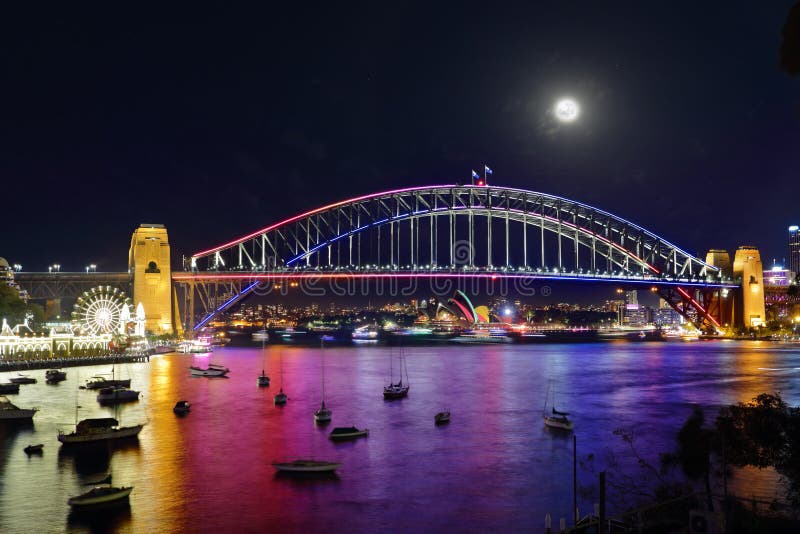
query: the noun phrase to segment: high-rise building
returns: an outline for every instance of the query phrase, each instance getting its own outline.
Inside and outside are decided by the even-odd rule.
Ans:
[[[788,228],[789,233],[788,238],[788,263],[787,268],[795,273],[800,273],[800,227],[796,225],[793,225]]]

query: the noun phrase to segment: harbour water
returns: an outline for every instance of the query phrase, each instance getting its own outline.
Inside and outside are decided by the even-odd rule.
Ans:
[[[39,381],[8,398],[19,407],[40,407],[31,426],[0,426],[0,532],[89,532],[107,528],[122,532],[386,531],[539,531],[548,512],[555,519],[569,517],[572,500],[572,435],[544,428],[541,417],[548,384],[555,384],[557,406],[572,413],[580,458],[593,453],[599,469],[608,450],[625,451],[614,428],[635,428],[638,448],[655,462],[659,452],[673,450],[675,434],[695,403],[704,407],[710,420],[722,405],[748,400],[762,392],[779,392],[790,405],[800,405],[800,349],[794,346],[755,342],[624,343],[418,347],[404,349],[411,387],[408,398],[384,402],[381,388],[388,381],[392,354],[396,380],[398,348],[371,346],[335,348],[266,347],[266,368],[273,385],[259,389],[255,381],[262,368],[261,347],[217,349],[212,355],[167,355],[153,357],[149,363],[117,364],[115,372],[143,393],[139,401],[120,407],[121,424],[147,423],[138,440],[76,451],[62,450],[56,438],[58,428],[69,428],[78,418],[115,416],[114,409],[98,405],[95,392],[77,388],[92,375],[112,372],[109,365],[69,368],[67,380],[57,385],[44,384],[44,370],[27,372]],[[112,472],[114,485],[134,485],[129,508],[89,517],[71,516],[66,499],[87,490],[82,484]],[[270,462],[301,457],[341,461],[337,477],[289,479],[275,474]],[[321,359],[324,354],[327,403],[334,413],[331,425],[315,427],[313,413],[321,401]],[[327,435],[334,426],[369,427],[369,437],[346,443],[332,443]],[[228,379],[190,378],[188,366],[221,363],[232,369]],[[776,496],[770,477],[748,489],[768,498]],[[288,405],[276,408],[271,400],[281,384],[280,359]],[[184,399],[192,403],[191,414],[179,418],[171,412],[176,401]],[[433,415],[446,407],[453,413],[450,424],[435,427]],[[30,443],[44,443],[44,454],[28,457],[22,449]],[[579,470],[580,486],[592,486],[597,474]],[[593,499],[581,497],[578,507],[588,513]],[[17,373],[0,373],[1,382]]]

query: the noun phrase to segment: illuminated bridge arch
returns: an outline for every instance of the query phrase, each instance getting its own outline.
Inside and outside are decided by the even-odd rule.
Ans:
[[[507,187],[443,185],[400,189],[352,198],[305,212],[224,244],[193,255],[185,266],[187,272],[173,274],[173,280],[184,287],[187,327],[198,328],[254,290],[263,280],[302,278],[360,278],[443,277],[571,279],[656,286],[661,296],[689,321],[709,331],[720,327],[721,296],[737,286],[732,280],[724,279],[720,270],[644,228],[599,208],[553,195]],[[203,319],[195,325],[195,296],[202,306]]]
[[[429,186],[388,191],[337,202],[290,218],[225,244],[193,255],[190,268],[196,272],[235,272],[288,274],[312,271],[317,273],[356,272],[367,274],[392,273],[499,273],[524,275],[619,279],[633,278],[660,281],[722,281],[717,269],[645,228],[610,213],[583,203],[547,194],[505,187]]]

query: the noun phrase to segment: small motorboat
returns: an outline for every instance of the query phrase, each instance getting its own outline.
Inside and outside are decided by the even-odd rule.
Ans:
[[[69,498],[67,502],[72,508],[83,508],[126,500],[134,487],[102,487],[98,486],[81,495]]]
[[[58,369],[50,369],[45,372],[45,378],[46,382],[51,383],[57,383],[61,381],[66,380],[67,373]]]
[[[273,467],[280,472],[293,473],[329,473],[333,472],[341,466],[341,463],[313,460],[300,459],[289,462],[272,462]]]
[[[10,378],[9,381],[14,384],[32,384],[37,383],[36,379],[20,373],[17,377]]]
[[[8,398],[4,396],[0,396],[0,420],[22,420],[26,419],[31,420],[39,408],[19,408],[8,400]]]
[[[331,432],[329,436],[330,439],[335,441],[340,440],[344,440],[353,439],[364,436],[368,436],[368,429],[359,430],[359,429],[353,426],[351,427],[340,427],[334,428]]]
[[[179,415],[184,415],[190,413],[190,402],[183,400],[178,401],[173,409],[173,412]]]
[[[34,454],[41,454],[43,451],[43,444],[30,444],[24,448],[24,452],[29,455]]]
[[[435,415],[435,424],[439,425],[440,424],[449,423],[450,421],[450,413],[449,409],[444,411],[440,412]]]
[[[190,376],[213,377],[223,377],[227,375],[230,371],[230,369],[222,365],[212,363],[205,369],[199,367],[191,366],[190,369]]]

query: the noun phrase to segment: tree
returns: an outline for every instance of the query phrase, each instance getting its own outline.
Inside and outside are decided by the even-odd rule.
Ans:
[[[710,476],[711,472],[711,455],[715,438],[715,433],[713,429],[704,428],[704,414],[700,407],[695,405],[693,411],[677,434],[677,452],[662,454],[661,459],[662,467],[667,468],[677,466],[681,469],[688,479],[694,481],[703,480],[706,492],[707,505],[710,512],[714,510],[711,494]]]
[[[747,403],[739,403],[721,409],[716,421],[716,427],[721,437],[727,459],[734,466],[773,467],[787,482],[787,500],[797,508],[800,507],[800,408],[792,408],[777,394],[762,393]]]
[[[4,283],[0,283],[0,322],[4,317],[11,326],[18,324],[24,321],[27,307],[24,301],[20,298],[19,294],[15,289]]]

